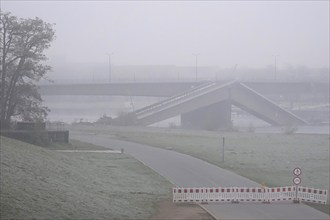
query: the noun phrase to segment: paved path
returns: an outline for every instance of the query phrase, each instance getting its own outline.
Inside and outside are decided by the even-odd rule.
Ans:
[[[71,132],[71,138],[76,139],[116,150],[124,149],[124,151],[142,162],[163,176],[177,186],[184,187],[209,187],[244,186],[249,187],[258,186],[260,185],[248,179],[193,157],[173,151],[148,146],[124,141],[115,140],[105,135],[88,134],[77,133]],[[303,204],[295,204],[287,202],[281,203],[264,204],[256,203],[241,203],[237,204],[215,203],[202,206],[218,219],[308,219],[329,219],[329,215],[323,213]]]

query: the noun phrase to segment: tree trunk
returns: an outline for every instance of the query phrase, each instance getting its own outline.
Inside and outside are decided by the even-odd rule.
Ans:
[[[4,27],[4,30],[2,38],[3,42],[2,49],[1,70],[1,99],[0,114],[0,118],[1,128],[7,127],[3,123],[5,119],[5,99],[4,101],[5,95],[5,87],[6,81],[5,83],[6,71],[5,59],[6,57],[6,38],[5,40],[6,34],[6,27]]]
[[[7,93],[4,100],[4,104],[2,107],[1,117],[4,117],[0,120],[5,122],[3,126],[5,126],[2,128],[8,128],[9,124],[10,126],[11,113],[10,106],[14,105],[14,95],[17,82],[19,79],[21,70],[25,60],[24,58],[21,58],[17,67],[15,73],[10,82],[10,84],[7,90]]]

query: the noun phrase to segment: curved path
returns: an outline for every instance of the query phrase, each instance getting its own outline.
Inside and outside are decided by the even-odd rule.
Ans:
[[[152,147],[145,145],[124,141],[114,140],[110,136],[82,133],[70,132],[71,138],[117,150],[124,149],[124,151],[142,162],[146,165],[154,170],[177,186],[182,187],[210,187],[243,186],[250,187],[259,186],[259,184],[229,171],[225,170],[201,160],[190,156],[173,151]],[[307,219],[314,220],[329,219],[329,215],[325,214],[306,205],[300,204],[295,204],[287,202],[265,204],[257,203],[241,203],[237,204],[217,203],[202,205],[205,209],[218,219]]]

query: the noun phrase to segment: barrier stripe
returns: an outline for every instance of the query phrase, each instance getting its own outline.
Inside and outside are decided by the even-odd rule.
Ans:
[[[173,188],[173,202],[266,202],[268,203],[278,201],[289,201],[296,200],[315,203],[326,204],[328,199],[327,194],[327,190],[316,189],[298,186],[297,190],[297,199],[296,196],[296,186],[289,186],[285,187],[276,187],[272,188],[264,187],[232,187],[204,188]]]
[[[298,190],[298,199],[299,197],[301,201],[317,203],[326,204],[328,196],[327,195],[327,190],[316,189],[312,188],[304,187],[299,187]]]

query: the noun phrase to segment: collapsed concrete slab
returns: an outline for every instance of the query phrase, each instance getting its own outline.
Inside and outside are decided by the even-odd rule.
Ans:
[[[146,126],[181,114],[181,122],[183,127],[200,128],[204,128],[208,125],[214,128],[227,128],[231,126],[231,105],[234,105],[273,125],[280,126],[288,126],[305,125],[307,122],[258,93],[242,83],[235,81],[231,81],[226,83],[218,82],[208,82],[197,86],[186,91],[156,103],[137,110],[128,115],[130,119],[129,124],[141,125]],[[119,124],[122,119],[114,119],[114,124]]]

